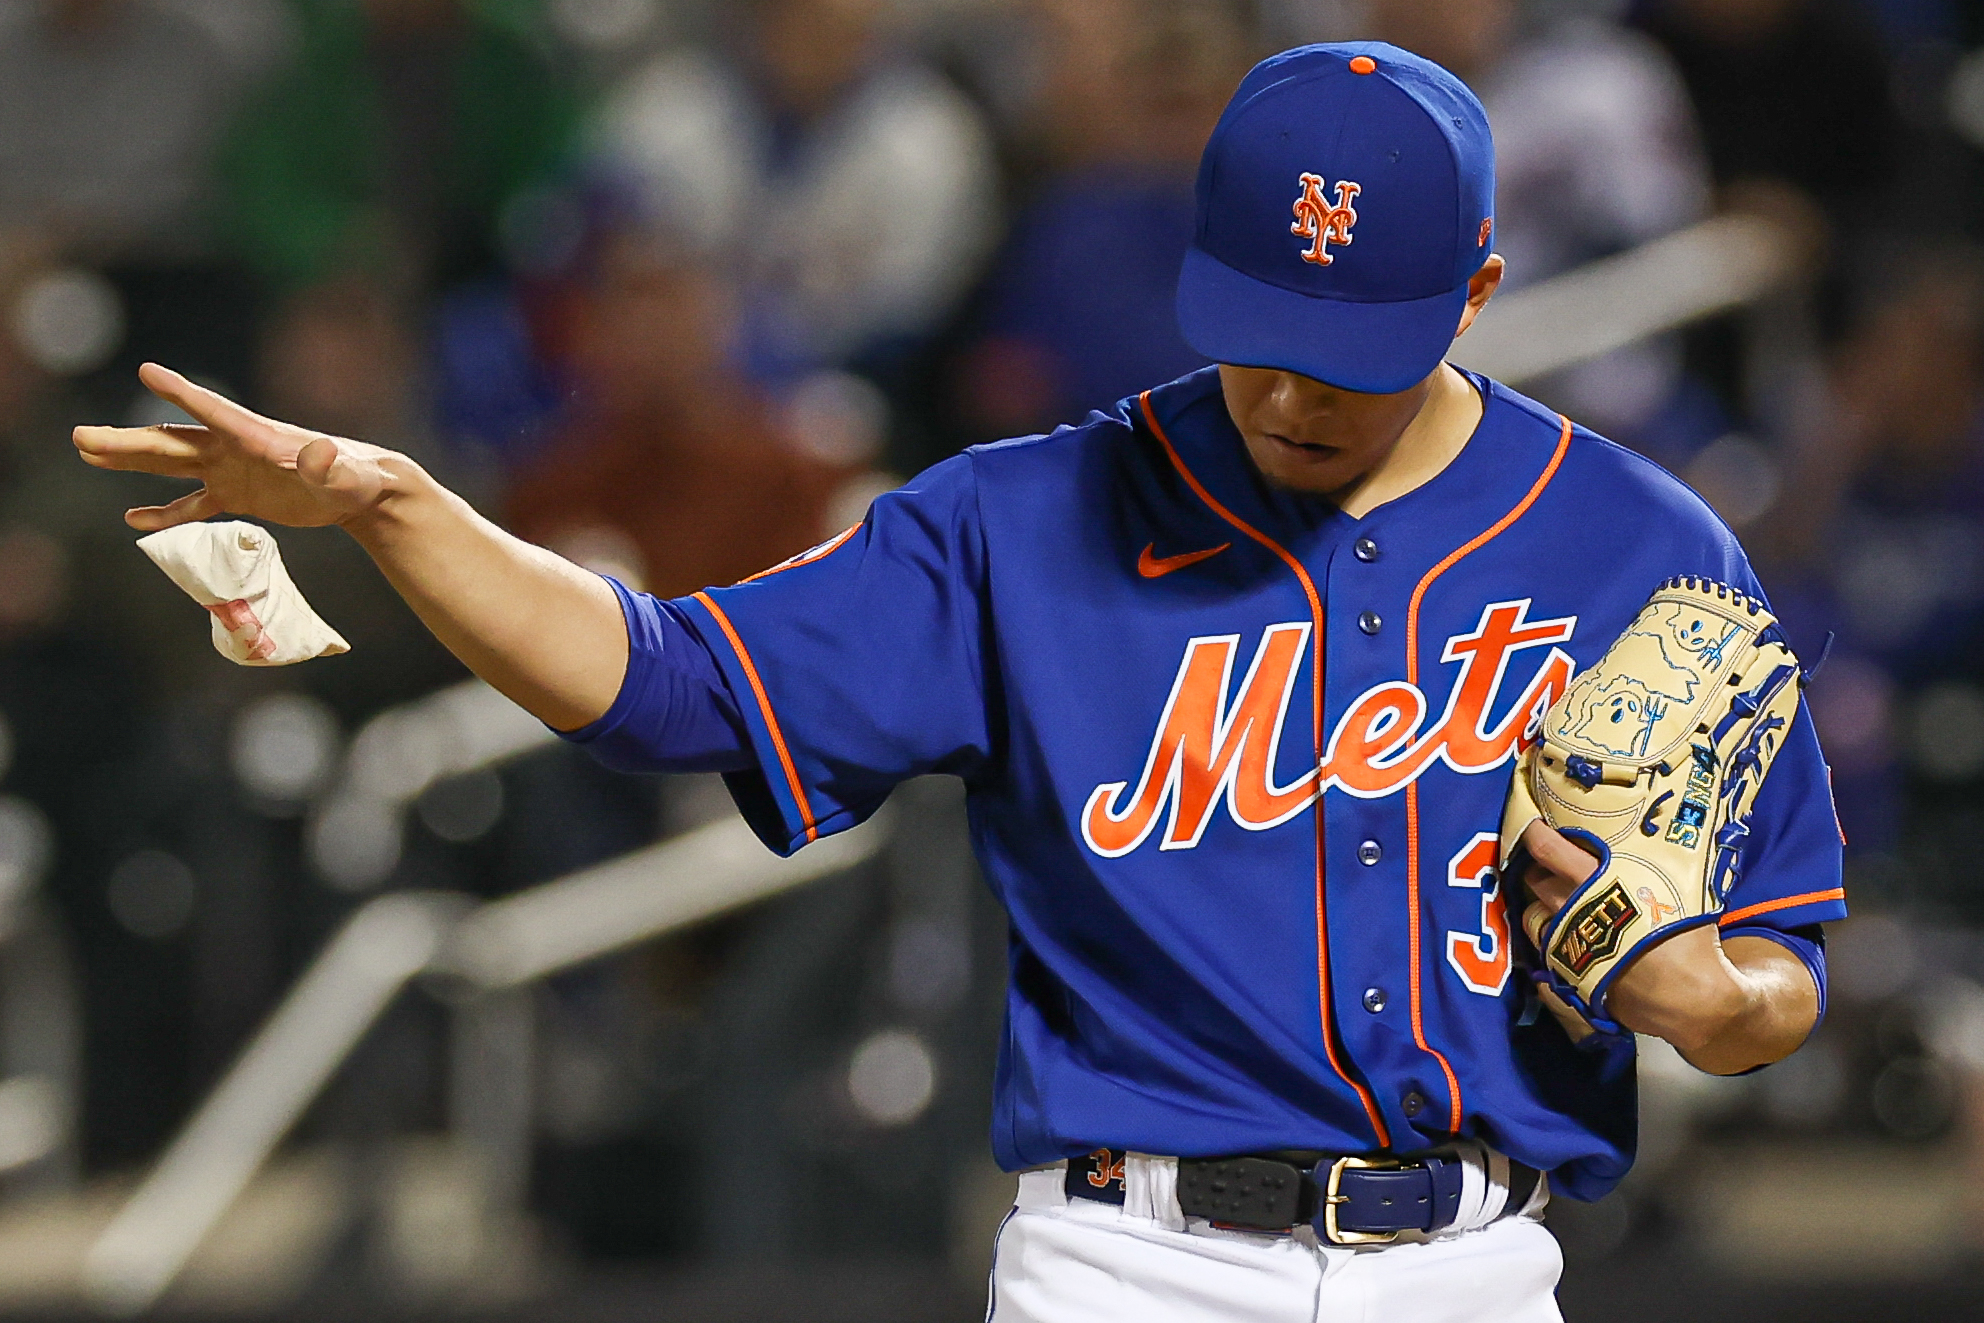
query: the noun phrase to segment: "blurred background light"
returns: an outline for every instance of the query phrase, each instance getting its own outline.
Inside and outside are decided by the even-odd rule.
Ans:
[[[182,860],[163,850],[147,848],[127,856],[111,870],[105,898],[113,916],[133,935],[150,940],[165,940],[179,933],[191,918],[198,898],[197,883],[189,867]]]
[[[7,1171],[34,1163],[49,1155],[65,1136],[64,1102],[58,1089],[48,1080],[35,1076],[18,1076],[0,1081],[0,1171]]]
[[[125,309],[116,288],[103,275],[79,267],[52,271],[35,279],[17,295],[10,324],[16,342],[27,357],[45,371],[58,376],[80,375],[102,367],[121,345],[125,334]]]
[[[49,865],[54,851],[54,835],[47,815],[34,803],[18,796],[0,794],[0,923],[10,923],[19,904]]]
[[[1780,483],[1779,469],[1769,450],[1753,438],[1731,432],[1707,446],[1692,460],[1683,476],[1732,527],[1740,531],[1768,513],[1778,498]]]
[[[550,10],[553,22],[559,31],[573,41],[585,47],[607,51],[623,49],[644,37],[655,25],[662,13],[661,0],[552,0]]]
[[[1971,683],[1952,681],[1930,686],[1915,699],[1910,717],[1909,746],[1912,760],[1923,775],[1934,780],[1952,782],[1969,780],[1984,772],[1984,690]]]
[[[847,1070],[847,1092],[858,1112],[875,1126],[900,1127],[914,1121],[928,1109],[936,1087],[936,1064],[928,1046],[918,1034],[902,1030],[884,1030],[871,1035],[856,1048]]]
[[[283,693],[262,697],[245,706],[235,719],[230,746],[231,765],[238,782],[253,796],[276,805],[293,806],[307,800],[322,788],[335,767],[341,743],[337,718],[323,701],[307,694]]]
[[[315,872],[336,890],[358,893],[378,886],[390,876],[400,861],[404,835],[399,813],[394,804],[364,797],[332,798],[309,820],[306,837],[308,858]]]
[[[883,392],[869,380],[848,372],[826,371],[809,374],[794,389],[786,404],[786,427],[793,444],[826,464],[849,467],[866,466],[881,457],[889,423],[889,404]]]
[[[1947,107],[1952,125],[1973,144],[1984,148],[1984,50],[1974,50],[1960,59],[1947,84]]]
[[[891,935],[887,967],[888,987],[892,1001],[902,1009],[935,1016],[953,1009],[969,989],[971,970],[968,934],[955,924],[945,924],[929,919],[913,919],[899,924]]]
[[[479,839],[490,831],[501,818],[504,806],[504,790],[502,780],[493,770],[483,769],[440,780],[423,793],[415,807],[423,824],[439,838],[454,843],[466,843]]]

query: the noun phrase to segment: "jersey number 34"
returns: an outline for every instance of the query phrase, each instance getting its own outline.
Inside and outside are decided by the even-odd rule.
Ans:
[[[1494,832],[1477,834],[1449,863],[1448,883],[1451,887],[1475,889],[1480,893],[1479,933],[1448,932],[1446,940],[1446,959],[1469,991],[1498,997],[1506,987],[1511,971],[1510,927],[1498,872],[1499,838]]]

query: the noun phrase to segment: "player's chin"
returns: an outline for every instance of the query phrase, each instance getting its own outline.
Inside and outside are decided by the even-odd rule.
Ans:
[[[1270,481],[1281,487],[1314,494],[1327,494],[1340,490],[1356,479],[1355,467],[1341,448],[1300,444],[1269,436],[1251,448],[1259,468]]]

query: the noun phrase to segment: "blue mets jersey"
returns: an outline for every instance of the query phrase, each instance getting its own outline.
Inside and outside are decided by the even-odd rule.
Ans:
[[[1694,573],[1760,591],[1736,539],[1699,499],[1655,465],[1482,378],[1485,415],[1467,447],[1436,479],[1360,518],[1261,480],[1225,410],[1216,370],[1205,370],[1050,435],[972,449],[878,500],[860,527],[764,576],[675,603],[702,634],[735,698],[756,764],[731,781],[757,833],[782,853],[864,820],[903,778],[939,771],[963,778],[983,872],[1011,916],[1011,980],[993,1129],[997,1160],[1010,1170],[1107,1147],[1179,1155],[1426,1148],[1457,1134],[1486,1139],[1580,1198],[1600,1195],[1630,1166],[1635,1124],[1631,1050],[1579,1051],[1550,1016],[1530,1017],[1496,869],[1497,832],[1514,756],[1574,672],[1595,661],[1664,578]],[[1756,803],[1752,835],[1723,925],[1782,932],[1844,917],[1840,845],[1820,748],[1804,710]]]

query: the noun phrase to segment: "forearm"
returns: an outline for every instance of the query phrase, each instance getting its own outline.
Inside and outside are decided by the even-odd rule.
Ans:
[[[600,577],[496,527],[406,457],[394,455],[382,461],[387,484],[377,503],[343,523],[436,638],[477,675],[555,729],[572,730],[598,719],[612,705],[627,669],[628,645],[622,611],[612,588]]]
[[[1781,1060],[1797,1049],[1811,1033],[1819,1014],[1818,989],[1804,963],[1778,943],[1759,937],[1736,937],[1688,962],[1662,961],[1658,979],[1622,978],[1610,999],[1610,1011],[1628,1028],[1668,1040],[1694,1066],[1710,1074],[1731,1075]],[[1713,931],[1704,927],[1671,940],[1714,945]]]

